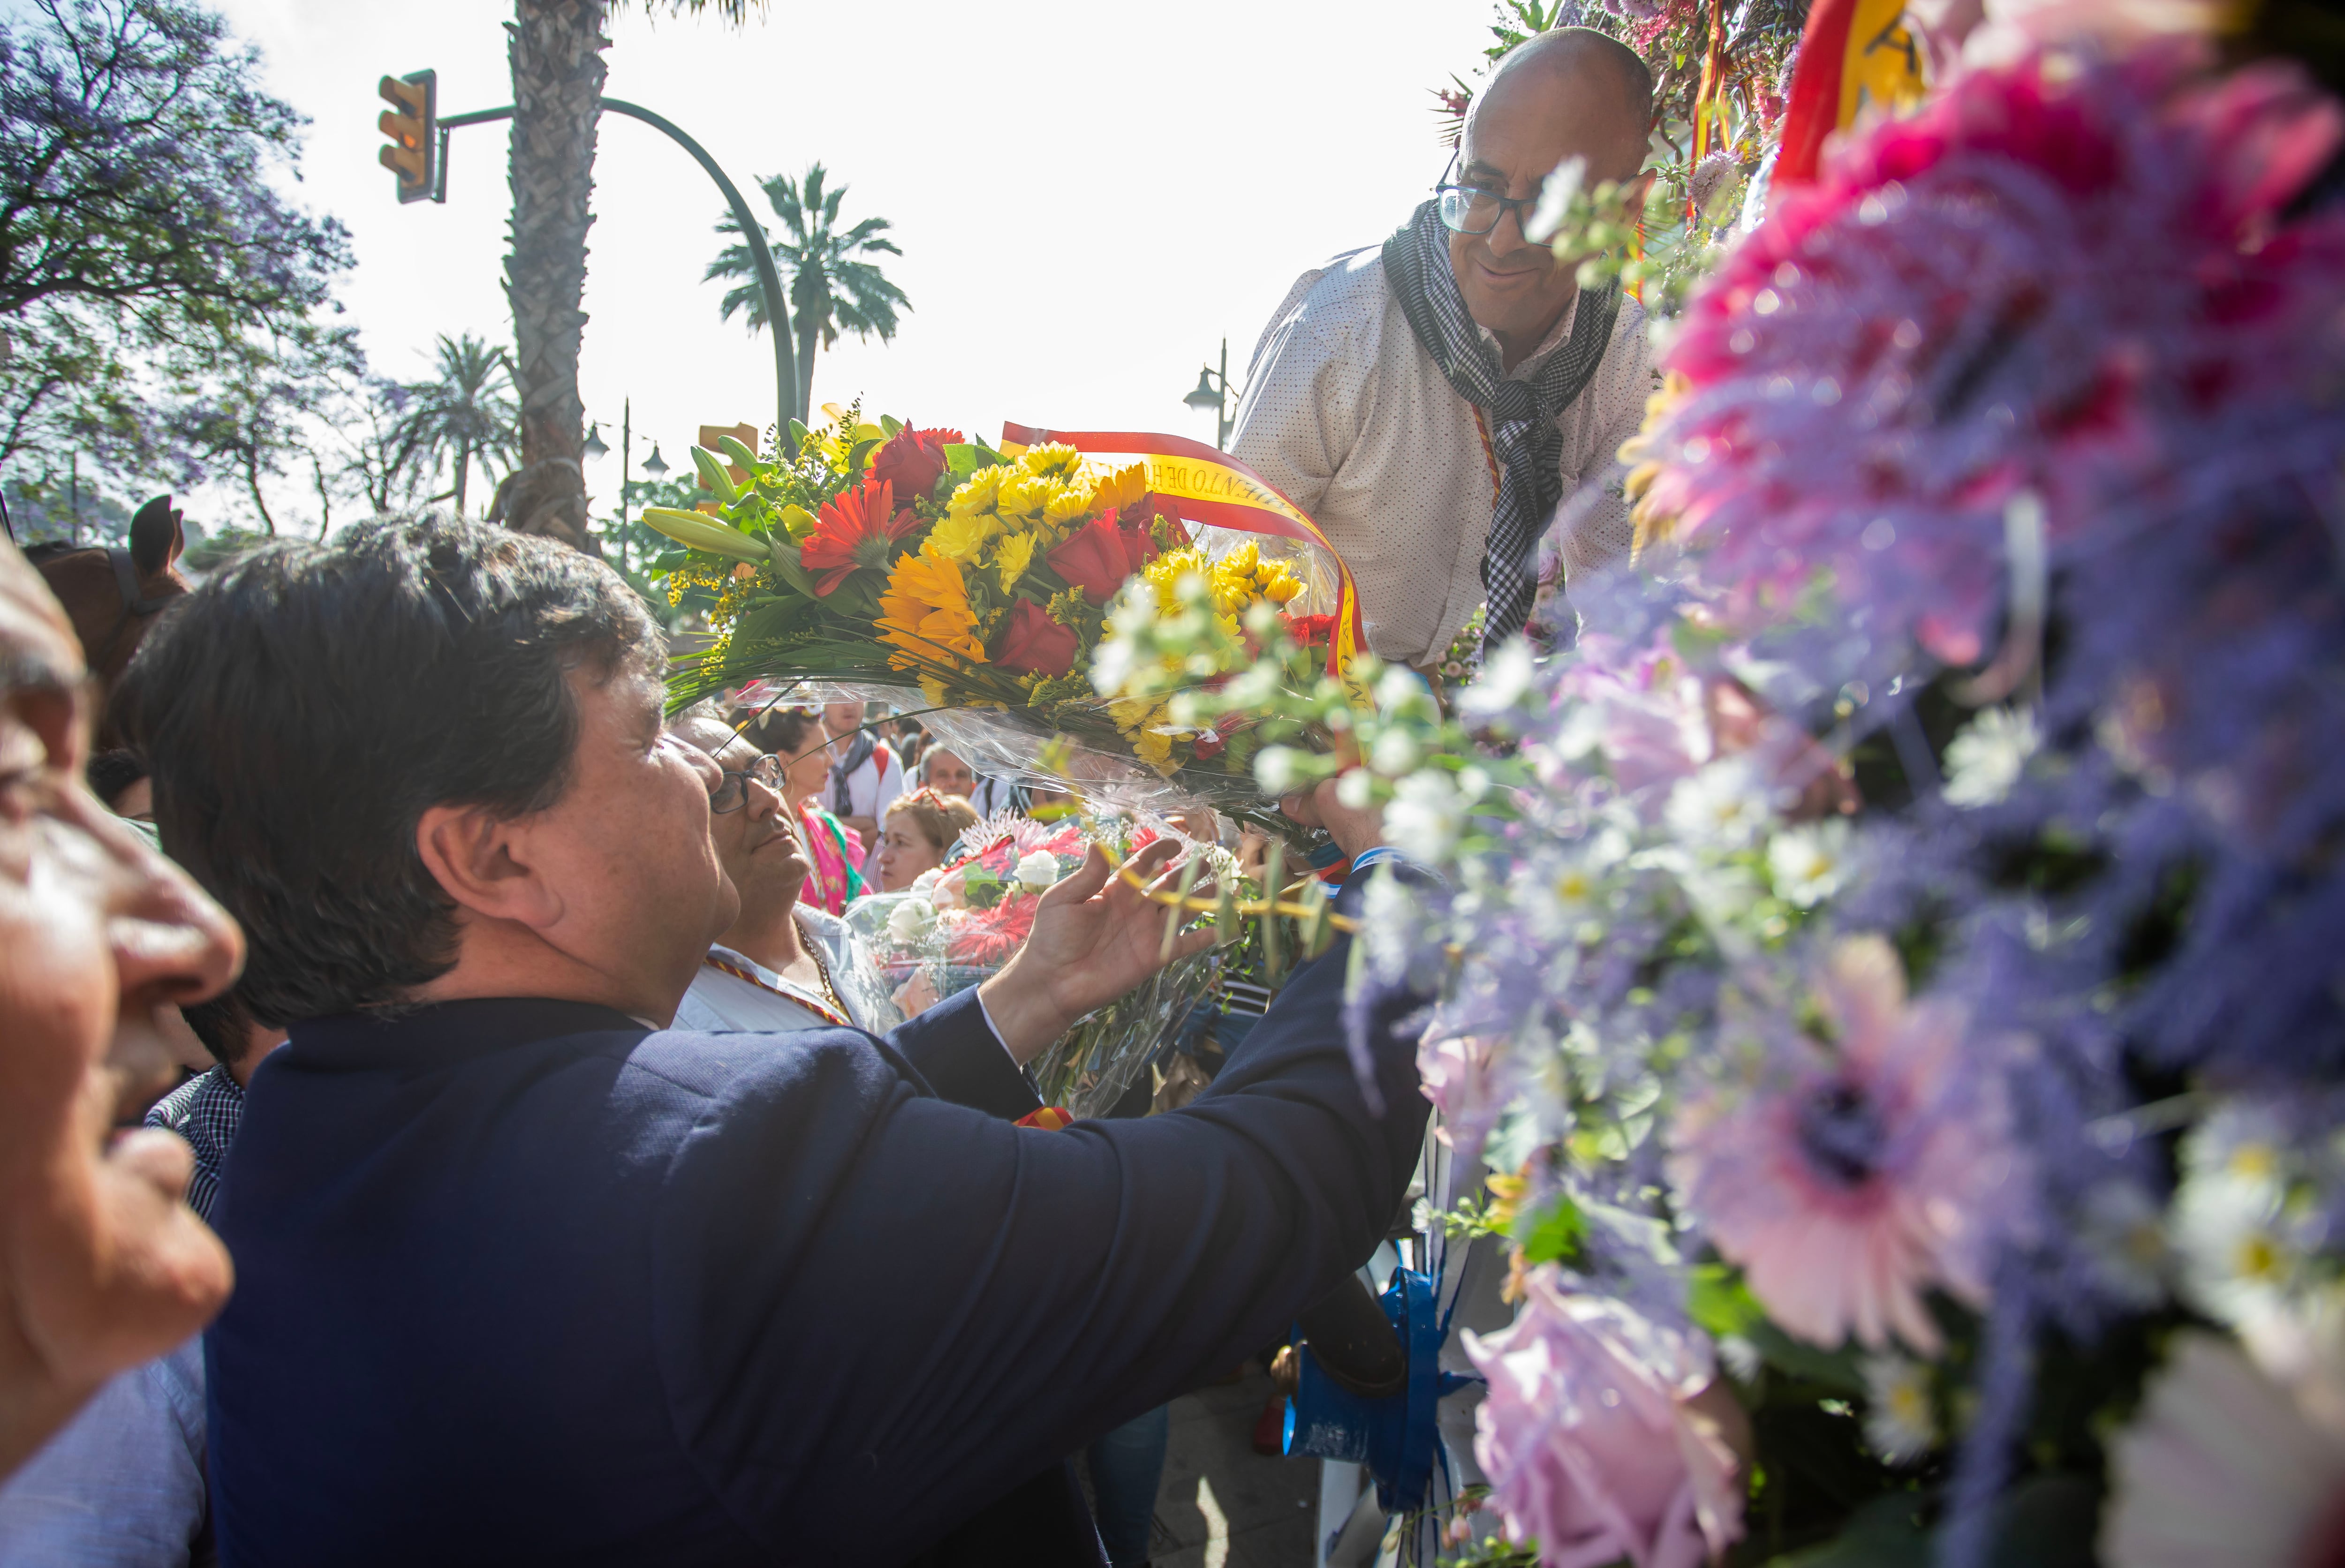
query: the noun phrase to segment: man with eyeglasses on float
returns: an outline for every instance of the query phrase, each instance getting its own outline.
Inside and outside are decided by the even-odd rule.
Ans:
[[[763,754],[732,730],[708,704],[679,713],[667,726],[670,734],[714,758],[724,775],[710,803],[710,837],[717,860],[740,896],[740,914],[715,943],[677,1008],[674,1027],[707,1033],[781,1032],[844,1024],[882,1035],[902,1022],[877,967],[844,920],[799,902],[810,867],[782,793],[782,758]]]
[[[1523,630],[1568,642],[1572,618],[1550,598],[1565,573],[1587,572],[1626,554],[1631,536],[1616,464],[1619,446],[1639,428],[1651,382],[1643,311],[1615,287],[1582,293],[1574,267],[1523,234],[1548,175],[1571,157],[1583,158],[1586,185],[1621,180],[1642,201],[1651,76],[1631,50],[1591,28],[1562,28],[1524,42],[1503,59],[1467,116],[1459,152],[1435,194],[1384,244],[1347,253],[1301,277],[1274,316],[1256,349],[1231,450],[1322,525],[1356,579],[1367,642],[1382,658],[1434,670],[1486,600],[1487,647]]]

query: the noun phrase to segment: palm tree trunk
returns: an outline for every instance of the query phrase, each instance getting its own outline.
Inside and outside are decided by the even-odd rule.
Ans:
[[[459,446],[454,460],[454,489],[453,493],[455,515],[461,518],[465,512],[470,449]]]
[[[818,339],[818,326],[801,327],[797,334],[797,367],[800,384],[798,390],[798,405],[807,421],[812,421],[814,407],[811,401],[811,387],[814,365]],[[804,309],[801,305],[798,309],[801,322],[807,319]]]
[[[509,51],[515,106],[511,136],[510,175],[513,204],[506,285],[515,328],[515,381],[522,407],[522,470],[535,470],[525,487],[533,502],[523,513],[502,519],[519,531],[557,537],[580,549],[590,549],[582,470],[584,414],[576,379],[585,316],[582,305],[597,121],[605,71],[604,0],[517,0]]]

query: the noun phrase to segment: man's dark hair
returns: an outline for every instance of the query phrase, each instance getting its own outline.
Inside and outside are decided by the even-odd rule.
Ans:
[[[819,723],[819,714],[807,708],[776,708],[761,713],[741,732],[762,752],[792,759],[806,750],[808,737]]]
[[[111,810],[123,791],[148,774],[147,765],[137,754],[126,748],[114,748],[95,753],[85,766],[85,776],[92,793]]]
[[[515,818],[551,806],[568,784],[580,720],[565,675],[580,666],[605,680],[630,663],[662,669],[665,653],[637,597],[611,569],[561,544],[482,523],[433,519],[369,523],[330,545],[283,541],[243,556],[171,608],[142,645],[116,698],[124,732],[150,764],[163,846],[244,925],[250,958],[236,990],[256,1018],[275,1025],[397,1002],[454,965],[459,937],[453,905],[423,865],[414,839],[421,814],[437,804],[477,804]]]
[[[233,987],[204,1002],[180,1005],[181,1014],[208,1052],[222,1066],[233,1067],[245,1054],[255,1020]]]

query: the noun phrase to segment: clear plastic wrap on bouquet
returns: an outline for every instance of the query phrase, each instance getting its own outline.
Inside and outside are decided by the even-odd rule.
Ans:
[[[908,1018],[986,979],[1008,963],[1030,933],[1041,892],[1081,865],[1091,841],[1113,842],[1120,855],[1133,853],[1156,835],[1151,829],[1092,818],[1051,824],[1005,815],[964,834],[962,845],[974,846],[907,891],[867,896],[848,907],[845,917],[875,958],[895,1004]],[[1089,1015],[1034,1060],[1030,1068],[1043,1100],[1080,1118],[1104,1115],[1139,1077],[1161,1044],[1210,993],[1215,968],[1211,950],[1177,960],[1129,995]]]

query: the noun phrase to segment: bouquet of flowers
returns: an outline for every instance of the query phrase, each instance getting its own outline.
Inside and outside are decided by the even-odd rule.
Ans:
[[[2020,41],[1831,154],[1692,297],[1632,481],[1645,551],[1638,571],[1572,592],[1589,624],[1573,652],[1543,667],[1515,644],[1459,695],[1460,723],[1405,698],[1361,718],[1355,790],[1382,798],[1393,841],[1444,875],[1436,889],[1373,881],[1355,955],[1365,974],[1440,985],[1419,1061],[1456,1165],[1498,1172],[1447,1224],[1510,1244],[1516,1320],[1467,1344],[1487,1383],[1473,1451],[1487,1488],[1445,1522],[1461,1562],[2046,1562],[2298,1563],[2345,1548],[2345,535],[2337,516],[2345,433],[2345,217],[2313,182],[2345,141],[2345,111],[2287,65],[2218,71],[2193,44]],[[1334,764],[1300,753],[1274,764],[1300,779]]]
[[[1147,585],[1131,615],[1184,614],[1175,589],[1191,577],[1207,585],[1213,613],[1235,630],[1257,606],[1279,620],[1294,652],[1288,678],[1307,684],[1340,673],[1357,630],[1341,563],[1301,515],[1221,454],[1172,438],[1121,437],[1128,454],[1085,455],[1082,436],[985,446],[951,430],[864,422],[858,410],[838,410],[818,431],[793,423],[779,448],[764,455],[725,437],[723,456],[695,448],[693,456],[714,501],[698,511],[651,508],[643,520],[682,547],[659,560],[674,595],[696,585],[715,592],[714,646],[677,661],[674,697],[683,703],[756,679],[817,681],[847,693],[919,691],[939,735],[979,768],[1105,792],[1129,804],[1181,794],[1244,810],[1254,801],[1251,758],[1292,724],[1230,716],[1210,726],[1177,723],[1164,702],[1103,697],[1085,673],[1091,657],[1126,633],[1107,608],[1128,581]],[[1208,683],[1229,672],[1194,667],[1183,679]],[[1053,736],[1061,739],[1045,768],[1036,764]]]
[[[1031,929],[1041,893],[1080,866],[1094,841],[1110,845],[1125,858],[1159,836],[1150,828],[1093,819],[1048,824],[1004,814],[963,835],[963,851],[943,867],[923,874],[907,892],[870,895],[848,906],[845,916],[872,951],[904,1016],[912,1017],[947,996],[980,984],[1008,962]],[[1212,952],[1181,958],[1129,995],[1087,1017],[1030,1066],[1041,1098],[1078,1118],[1102,1115],[1127,1091],[1169,1029],[1179,1025],[1207,993],[1214,972]]]

